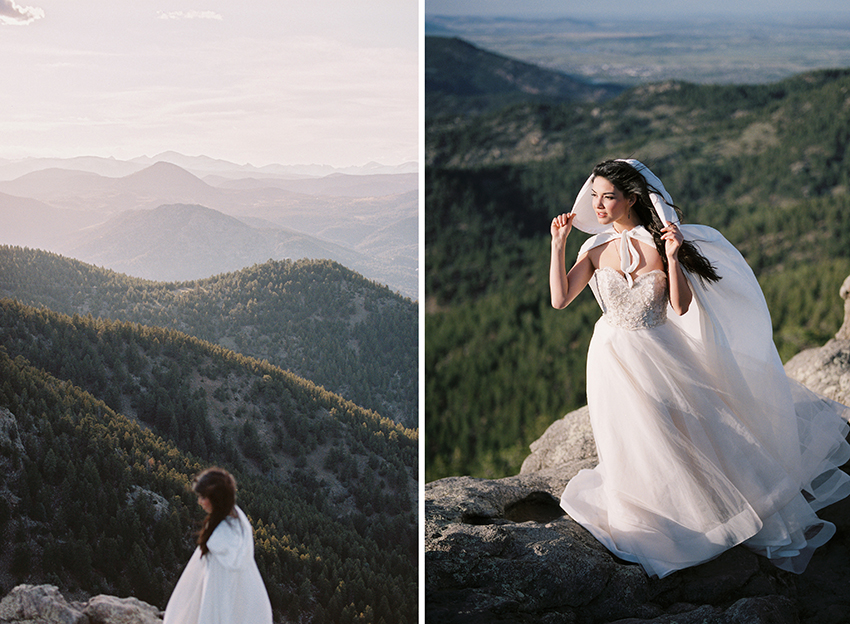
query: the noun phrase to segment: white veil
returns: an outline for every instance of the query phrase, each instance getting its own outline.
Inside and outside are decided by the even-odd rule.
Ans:
[[[642,163],[633,159],[619,159],[635,168],[645,179],[650,189],[650,198],[662,223],[669,221],[675,223],[679,220],[675,210],[672,206],[673,202],[671,197],[658,177],[647,167]],[[575,201],[571,212],[576,214],[572,224],[580,230],[590,234],[598,234],[614,230],[612,225],[605,225],[599,224],[592,206],[591,190],[593,177],[591,175],[584,184]]]
[[[698,278],[686,272],[698,305],[693,307],[683,316],[669,313],[669,318],[694,337],[702,340],[709,339],[755,357],[767,364],[782,367],[772,339],[772,326],[767,306],[755,275],[739,252],[715,229],[701,225],[680,224],[679,228],[684,238],[694,244],[716,269],[721,278],[720,282],[705,286]],[[593,235],[581,248],[580,254],[616,238],[625,238],[610,225],[599,224],[592,206],[591,192],[592,176],[585,182],[577,197],[571,212],[576,213],[572,224],[580,230]],[[658,177],[641,162],[631,159],[622,159],[635,168],[645,178],[650,189],[650,199],[662,223],[679,221],[671,197]],[[651,235],[641,226],[629,235],[654,246]],[[624,253],[623,264],[629,260]]]

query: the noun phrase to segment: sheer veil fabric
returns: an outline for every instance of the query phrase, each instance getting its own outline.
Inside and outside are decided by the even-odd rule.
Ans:
[[[203,557],[198,546],[177,583],[166,607],[163,624],[272,624],[272,610],[266,589],[254,559],[253,530],[242,509],[236,507],[238,518],[228,517],[217,526],[207,542],[208,554]]]
[[[681,224],[680,231],[712,262],[722,279],[706,286],[686,272],[695,299],[683,317],[667,309],[667,323],[630,330],[612,323],[607,309],[614,305],[629,308],[648,306],[644,275],[637,282],[631,277],[634,240],[653,244],[650,233],[640,226],[623,234],[599,224],[591,207],[589,179],[575,201],[573,226],[592,235],[579,254],[619,237],[622,265],[622,290],[611,276],[595,275],[590,284],[604,313],[595,328],[588,355],[588,403],[600,462],[594,470],[583,470],[568,483],[560,506],[618,557],[641,564],[650,575],[661,577],[711,559],[741,543],[788,571],[803,572],[815,549],[833,537],[835,526],[818,518],[815,511],[850,495],[850,478],[838,468],[850,459],[850,446],[846,441],[850,408],[815,394],[786,376],[773,341],[769,312],[757,280],[739,252],[714,228]],[[627,161],[641,171],[650,186],[653,204],[662,221],[679,222],[670,197],[657,177],[639,161]]]

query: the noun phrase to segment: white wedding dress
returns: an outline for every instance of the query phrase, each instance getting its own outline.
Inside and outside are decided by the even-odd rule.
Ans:
[[[235,507],[238,518],[228,517],[215,528],[207,542],[208,554],[203,557],[199,546],[195,551],[180,578],[166,606],[163,624],[272,624],[272,610],[266,589],[254,559],[253,530],[242,509]]]
[[[667,277],[661,270],[633,277],[611,268],[596,270],[590,285],[604,314],[595,327],[587,362],[587,400],[600,463],[592,470],[582,470],[567,484],[560,506],[618,557],[641,564],[648,574],[660,577],[711,559],[740,543],[767,557],[781,568],[802,573],[814,551],[834,534],[835,526],[818,518],[815,511],[850,494],[850,478],[838,468],[850,458],[847,441],[849,409],[823,398],[786,377],[772,341],[769,315],[756,280],[736,250],[712,228],[682,225],[682,230],[716,266],[722,281],[704,286],[691,279],[694,296],[690,311],[680,318],[668,310]],[[583,251],[621,235],[608,233],[589,240]],[[638,226],[627,236],[645,241],[648,233]]]

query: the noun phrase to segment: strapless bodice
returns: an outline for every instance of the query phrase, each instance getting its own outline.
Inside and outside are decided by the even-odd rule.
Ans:
[[[596,270],[591,280],[590,285],[608,323],[616,327],[631,330],[650,328],[661,324],[666,321],[668,300],[667,295],[667,279],[664,271],[656,270],[637,276],[631,287],[623,274],[611,267],[603,267]]]

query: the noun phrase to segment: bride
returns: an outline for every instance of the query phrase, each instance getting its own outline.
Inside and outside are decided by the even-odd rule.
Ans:
[[[600,463],[592,470],[582,470],[569,482],[561,498],[561,507],[618,557],[641,564],[648,574],[659,577],[707,561],[739,543],[769,558],[779,568],[801,573],[815,550],[835,534],[835,526],[816,517],[816,510],[850,495],[850,478],[838,468],[850,458],[847,436],[850,409],[815,394],[786,377],[774,345],[769,315],[758,283],[742,257],[717,231],[705,226],[680,224],[671,199],[658,178],[638,160],[600,162],[581,190],[572,211],[553,218],[550,281],[552,306],[564,309],[589,284],[603,312],[594,329],[587,360],[587,398]],[[565,242],[573,226],[592,235],[567,273],[564,256]]]
[[[226,470],[212,467],[195,476],[191,489],[198,495],[198,503],[207,513],[197,541],[198,545],[172,593],[164,612],[164,624],[272,624],[272,610],[266,589],[254,559],[254,547],[252,526],[244,513],[236,504],[236,481]]]

